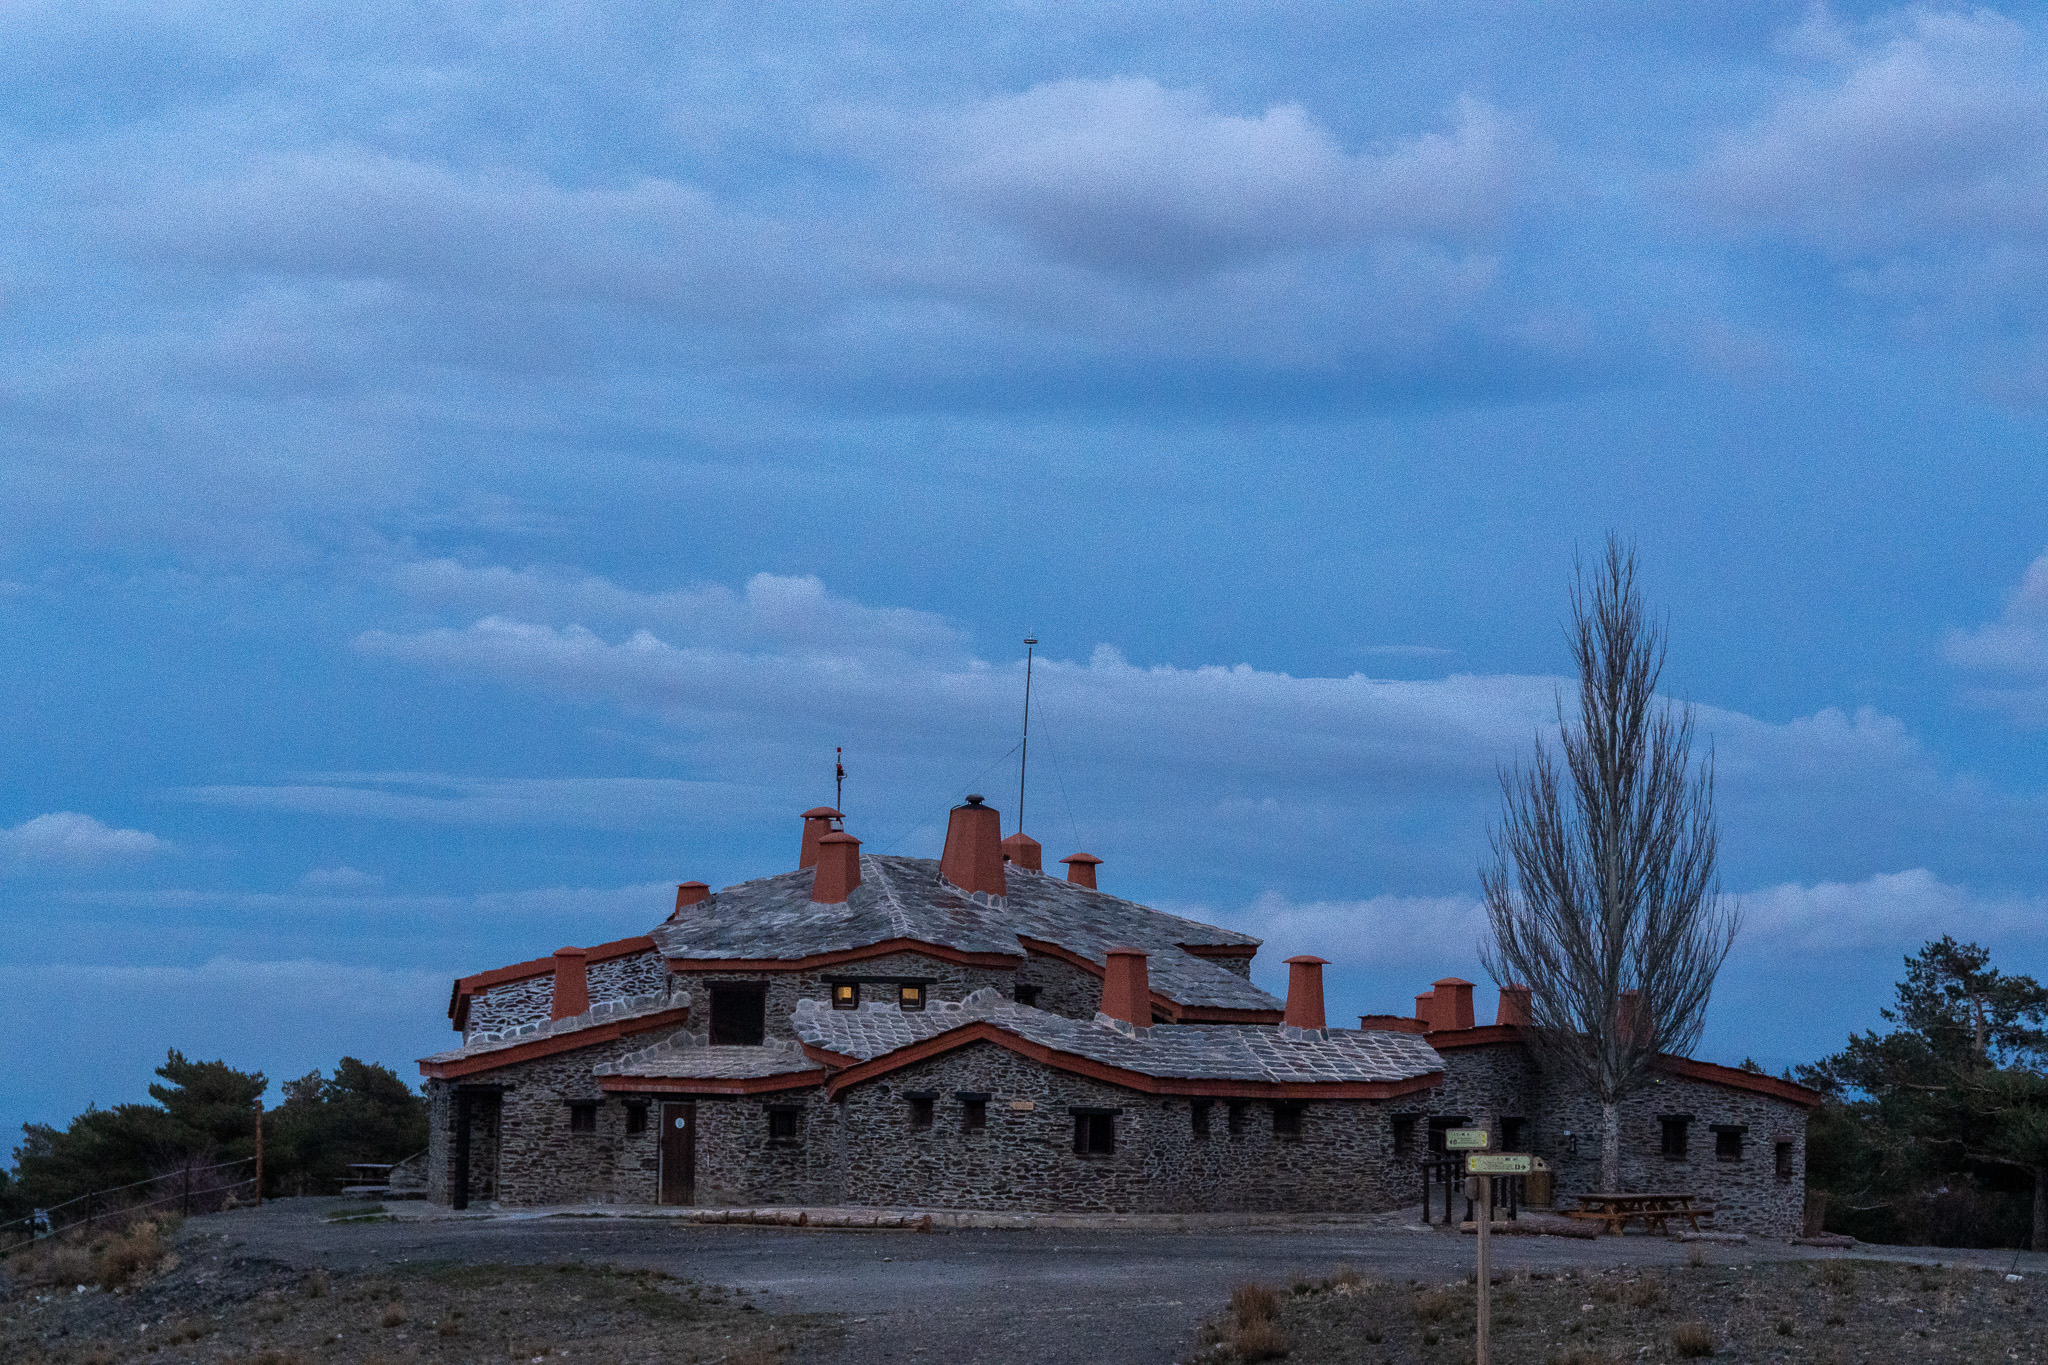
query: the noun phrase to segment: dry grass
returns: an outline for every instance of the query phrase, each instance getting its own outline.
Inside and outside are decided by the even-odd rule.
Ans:
[[[1704,1322],[1689,1321],[1677,1325],[1670,1334],[1673,1351],[1682,1359],[1707,1358],[1715,1353],[1717,1345],[1713,1332]]]
[[[404,1308],[394,1303],[386,1308],[379,1319],[381,1326],[388,1329],[402,1326],[407,1320]]]
[[[1665,1286],[1660,1279],[1646,1278],[1629,1284],[1622,1293],[1622,1299],[1631,1307],[1638,1310],[1654,1310],[1662,1307],[1665,1300]]]
[[[307,1274],[300,1283],[300,1291],[306,1298],[323,1298],[331,1291],[331,1278],[325,1270],[315,1269]]]
[[[1262,1285],[1247,1283],[1239,1286],[1231,1293],[1230,1310],[1235,1321],[1240,1328],[1260,1320],[1269,1321],[1277,1317],[1279,1310],[1278,1297],[1272,1289]]]
[[[1280,1311],[1280,1298],[1271,1288],[1249,1283],[1238,1286],[1231,1295],[1229,1323],[1221,1334],[1222,1342],[1240,1362],[1258,1362],[1280,1358],[1288,1354],[1291,1346],[1277,1322]]]
[[[1413,1300],[1412,1311],[1417,1319],[1426,1323],[1436,1323],[1448,1316],[1458,1305],[1460,1297],[1447,1288],[1435,1288],[1418,1293]]]
[[[48,1239],[10,1258],[8,1265],[11,1275],[23,1284],[39,1287],[94,1285],[109,1291],[124,1288],[165,1269],[170,1261],[170,1235],[179,1220],[138,1218],[121,1227],[72,1231]]]
[[[1262,1319],[1239,1329],[1231,1338],[1230,1345],[1240,1360],[1249,1363],[1281,1358],[1289,1354],[1290,1344],[1276,1323],[1270,1319]]]

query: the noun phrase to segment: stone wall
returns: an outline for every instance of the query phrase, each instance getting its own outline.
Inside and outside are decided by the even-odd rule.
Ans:
[[[467,1034],[503,1032],[523,1024],[547,1021],[551,1016],[553,981],[552,971],[538,976],[501,984],[471,997],[467,1019]]]
[[[1038,987],[1035,1008],[1066,1017],[1086,1020],[1092,1019],[1099,1009],[1102,993],[1102,979],[1059,958],[1037,952],[1029,952],[1025,962],[1014,975],[1014,984]]]
[[[642,952],[591,964],[587,968],[588,998],[592,1003],[638,995],[665,994],[671,983],[664,959],[652,948]]]
[[[703,988],[727,982],[766,984],[766,1037],[773,1039],[794,1038],[791,1020],[798,999],[830,1000],[829,981],[850,979],[864,982],[864,991],[889,991],[896,980],[926,980],[928,999],[958,1001],[980,988],[993,986],[1008,996],[1014,973],[1008,969],[971,967],[908,950],[822,969],[790,972],[696,971],[675,974],[677,989],[688,988],[699,1006],[692,1014],[698,1028],[709,1028],[709,994]],[[892,997],[866,994],[867,999]]]

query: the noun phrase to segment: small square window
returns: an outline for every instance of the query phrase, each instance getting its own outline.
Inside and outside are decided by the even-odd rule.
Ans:
[[[1716,1159],[1723,1161],[1738,1161],[1742,1159],[1744,1131],[1741,1127],[1728,1126],[1714,1128]]]
[[[1114,1115],[1107,1113],[1078,1113],[1074,1115],[1075,1125],[1074,1151],[1079,1155],[1112,1155],[1115,1149],[1114,1130]]]
[[[1790,1182],[1793,1177],[1793,1144],[1788,1141],[1780,1141],[1775,1144],[1775,1176],[1779,1182]]]
[[[917,983],[902,983],[899,988],[899,1005],[903,1011],[922,1011],[925,1006],[925,985]]]
[[[596,1129],[597,1104],[593,1102],[582,1102],[570,1104],[570,1128],[573,1133],[594,1133]]]
[[[1281,1137],[1298,1139],[1302,1131],[1302,1106],[1276,1103],[1272,1110],[1274,1135]]]
[[[632,1135],[644,1133],[647,1128],[648,1105],[644,1104],[629,1104],[626,1109],[626,1133]]]
[[[934,1106],[933,1098],[926,1096],[914,1096],[909,1098],[910,1127],[915,1130],[927,1130],[933,1126]]]
[[[713,1045],[757,1046],[763,1043],[765,1035],[765,1001],[766,987],[764,983],[722,983],[710,985],[710,1017],[709,1042]]]
[[[1245,1132],[1248,1106],[1241,1102],[1230,1102],[1227,1106],[1227,1130],[1232,1136],[1241,1135]]]
[[[831,999],[833,1008],[843,1010],[857,1009],[859,1005],[859,984],[852,982],[838,982],[831,985]]]
[[[1665,1159],[1681,1161],[1687,1158],[1689,1120],[1684,1117],[1673,1116],[1660,1119],[1661,1136],[1660,1147],[1661,1154]]]
[[[799,1134],[800,1111],[793,1108],[778,1108],[769,1110],[769,1140],[774,1141],[795,1141]]]
[[[1039,986],[1019,984],[1013,988],[1013,998],[1016,1003],[1029,1007],[1035,1007],[1041,989]]]
[[[969,1132],[983,1131],[987,1125],[987,1100],[983,1098],[963,1098],[962,1103],[962,1130]]]
[[[1197,1100],[1191,1106],[1191,1130],[1194,1138],[1207,1138],[1210,1134],[1210,1117],[1212,1106],[1211,1101]]]

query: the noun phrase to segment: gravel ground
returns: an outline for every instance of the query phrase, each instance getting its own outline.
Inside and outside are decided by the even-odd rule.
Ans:
[[[659,1218],[474,1218],[333,1223],[326,1220],[361,1206],[303,1198],[191,1221],[179,1235],[180,1270],[164,1283],[166,1293],[193,1296],[190,1302],[154,1300],[122,1321],[135,1332],[145,1314],[194,1316],[208,1310],[208,1270],[239,1287],[245,1274],[255,1294],[292,1289],[307,1272],[324,1269],[342,1294],[370,1292],[379,1278],[431,1284],[440,1267],[570,1266],[623,1272],[658,1271],[687,1287],[724,1286],[727,1300],[759,1305],[718,1321],[763,1319],[769,1336],[789,1344],[786,1365],[911,1365],[928,1360],[993,1365],[1174,1365],[1196,1354],[1198,1328],[1245,1282],[1286,1285],[1329,1277],[1341,1263],[1384,1281],[1440,1283],[1470,1271],[1474,1247],[1470,1236],[1405,1229],[1397,1217],[1375,1224],[1191,1232],[1087,1231],[844,1232],[694,1224]],[[1560,1272],[1567,1269],[1681,1270],[1694,1247],[1634,1236],[1594,1241],[1517,1237],[1496,1241],[1496,1273]],[[1769,1244],[1700,1247],[1711,1264],[1837,1259],[1840,1254]],[[569,1300],[556,1296],[545,1310],[553,1341],[572,1348],[585,1337]],[[502,1339],[486,1351],[480,1339],[471,1353],[441,1360],[510,1361]],[[16,1331],[19,1295],[0,1310],[0,1331]],[[2048,1271],[2048,1258],[2029,1255],[2020,1267],[2032,1277]],[[1970,1260],[1970,1253],[1929,1252],[1920,1259]],[[157,1354],[150,1361],[229,1358]],[[349,1360],[321,1349],[309,1361]]]

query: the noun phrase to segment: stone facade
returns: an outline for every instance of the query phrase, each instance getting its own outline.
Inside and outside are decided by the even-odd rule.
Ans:
[[[1009,992],[1016,986],[1035,987],[1036,993],[1033,1002],[1036,1008],[1071,1018],[1091,1019],[1098,1008],[1102,993],[1102,979],[1060,958],[1036,951],[1029,953],[1023,965],[1015,972],[1012,983],[1004,988]]]
[[[829,1000],[832,981],[857,981],[874,990],[886,991],[901,981],[926,981],[928,1000],[960,1000],[983,987],[994,987],[1008,995],[1015,973],[1008,969],[967,966],[928,954],[903,951],[812,970],[767,972],[759,971],[692,971],[675,973],[677,989],[689,989],[696,1000],[709,1003],[708,986],[725,983],[765,985],[765,1033],[768,1038],[793,1039],[790,1021],[798,999]],[[709,1012],[699,1011],[707,1022]],[[1099,999],[1099,981],[1094,990]]]
[[[593,1003],[603,1000],[666,992],[672,985],[666,964],[659,953],[650,948],[641,952],[589,964],[586,974],[589,1000]]]
[[[465,1034],[505,1032],[524,1024],[543,1022],[551,1017],[553,978],[550,972],[538,976],[498,985],[470,998]]]

